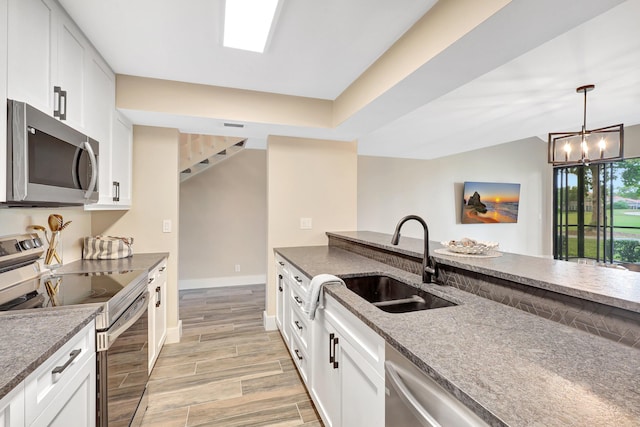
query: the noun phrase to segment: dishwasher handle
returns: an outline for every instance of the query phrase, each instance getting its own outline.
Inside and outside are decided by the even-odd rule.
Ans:
[[[424,427],[442,427],[433,417],[418,401],[412,394],[400,377],[394,364],[389,361],[385,361],[385,369],[391,385],[395,390],[400,398],[408,407]]]

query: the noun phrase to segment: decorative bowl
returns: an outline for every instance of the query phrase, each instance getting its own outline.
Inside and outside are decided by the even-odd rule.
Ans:
[[[440,242],[444,247],[451,252],[463,254],[476,255],[481,255],[497,249],[499,245],[497,242],[476,241],[472,239],[464,238],[458,241],[454,240]]]

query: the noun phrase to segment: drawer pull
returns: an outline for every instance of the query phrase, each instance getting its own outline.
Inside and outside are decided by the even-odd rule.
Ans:
[[[334,357],[333,363],[333,367],[334,369],[338,369],[338,361],[336,355],[336,345],[337,345],[339,341],[338,337],[335,337],[333,341],[333,359]]]
[[[155,278],[153,277],[148,279],[148,284],[150,284],[154,282],[155,280]]]
[[[295,349],[294,351],[296,355],[299,360],[303,360],[303,356],[300,353],[298,349]]]
[[[284,266],[285,264],[285,263],[280,261],[277,263],[281,266]]]
[[[160,272],[164,272],[166,270],[166,266],[164,266],[159,269]]]
[[[300,324],[300,322],[296,320],[297,321],[294,321],[295,326],[301,331],[303,330],[303,328]]]
[[[77,358],[80,354],[82,350],[81,349],[77,349],[72,351],[69,355],[69,359],[63,365],[55,367],[52,371],[52,375],[59,374],[60,374]]]
[[[332,351],[333,345],[333,340],[335,336],[335,334],[334,333],[330,333],[329,338],[329,363],[332,364],[334,363],[334,356]]]
[[[301,304],[299,305],[303,304],[303,302],[300,297],[296,296],[294,296],[295,301],[299,304]]]
[[[299,276],[294,276],[294,278],[298,283],[302,283],[302,279],[299,278]]]

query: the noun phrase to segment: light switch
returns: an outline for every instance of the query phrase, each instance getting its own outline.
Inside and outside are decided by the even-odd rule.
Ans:
[[[312,218],[300,218],[300,229],[312,229]]]
[[[164,219],[162,225],[162,229],[163,233],[170,233],[172,229],[172,224],[171,220],[167,219]]]

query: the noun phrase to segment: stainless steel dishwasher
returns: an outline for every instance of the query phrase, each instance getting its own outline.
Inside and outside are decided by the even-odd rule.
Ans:
[[[417,367],[397,350],[387,343],[386,347],[385,376],[385,384],[387,391],[385,403],[385,426],[390,427],[486,427],[490,426]]]

